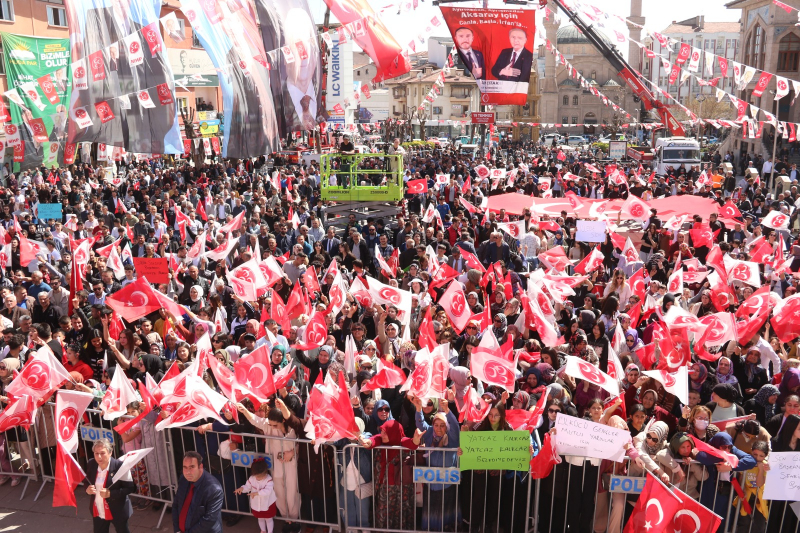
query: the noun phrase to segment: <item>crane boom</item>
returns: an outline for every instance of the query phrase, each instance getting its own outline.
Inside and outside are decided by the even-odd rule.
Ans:
[[[622,56],[616,48],[608,45],[598,34],[595,29],[585,23],[579,15],[565,5],[563,0],[552,0],[567,16],[570,20],[583,34],[587,39],[603,56],[626,82],[636,96],[641,99],[647,110],[655,110],[659,115],[663,124],[670,132],[671,136],[685,136],[686,132],[682,124],[674,117],[665,104],[657,99],[653,95],[642,82],[636,72]]]

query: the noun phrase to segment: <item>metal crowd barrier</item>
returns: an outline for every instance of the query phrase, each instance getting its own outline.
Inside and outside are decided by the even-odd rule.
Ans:
[[[236,496],[233,491],[245,483],[254,460],[265,460],[273,477],[280,521],[311,526],[325,526],[343,531],[384,532],[442,532],[446,531],[515,533],[519,531],[539,533],[621,533],[644,485],[644,471],[632,466],[628,458],[619,463],[593,465],[588,459],[564,457],[547,478],[534,480],[525,472],[497,471],[460,471],[457,448],[420,448],[414,451],[398,447],[365,448],[350,441],[322,444],[317,452],[311,441],[253,434],[209,431],[200,432],[195,426],[155,431],[156,414],[142,421],[141,447],[154,447],[134,476],[137,487],[135,498],[164,504],[157,528],[161,525],[167,506],[171,505],[177,486],[178,468],[186,451],[196,451],[203,456],[205,467],[221,483],[225,496],[223,515],[251,515],[247,495]],[[37,501],[46,483],[54,480],[55,454],[54,404],[43,405],[31,431],[15,430],[27,434],[29,446],[11,440],[17,454],[9,455],[9,431],[0,436],[0,475],[26,477],[20,500],[24,498],[29,482],[40,474],[43,483],[33,500]],[[742,501],[733,506],[735,491],[724,494],[714,491],[713,511],[719,498],[725,498],[722,533],[800,533],[800,526],[789,527],[794,520],[790,502],[768,502],[769,514],[765,519],[755,507],[750,515],[741,516]],[[121,420],[104,421],[99,410],[89,409],[80,428],[78,460],[83,468],[92,456],[92,444],[99,439],[113,440],[115,457],[122,455],[122,437],[112,430]],[[675,480],[674,486],[698,500],[708,480],[708,472],[702,464],[691,462],[695,475]],[[12,464],[27,461],[31,469],[22,472]],[[229,440],[236,443],[225,450],[220,453],[220,443]],[[734,473],[742,484],[745,473]]]
[[[245,483],[249,476],[248,469],[255,460],[264,459],[273,478],[279,514],[277,519],[290,523],[338,528],[339,493],[336,489],[337,472],[336,449],[330,444],[321,445],[317,454],[314,449],[314,444],[306,440],[242,433],[207,431],[200,433],[194,426],[170,429],[170,437],[176,450],[176,464],[181,464],[184,451],[195,451],[203,455],[205,467],[221,483],[225,496],[222,515],[251,515],[247,495],[235,495],[233,491]],[[223,457],[227,452],[220,453],[220,442],[233,439],[242,441],[230,446],[230,458]]]

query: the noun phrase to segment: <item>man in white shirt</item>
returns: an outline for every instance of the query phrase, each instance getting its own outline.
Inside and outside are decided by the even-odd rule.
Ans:
[[[129,470],[114,483],[114,475],[121,469],[123,462],[112,457],[113,445],[107,440],[103,439],[95,442],[92,449],[95,457],[88,462],[86,470],[86,481],[90,483],[85,491],[93,497],[91,505],[95,533],[105,533],[109,531],[109,527],[112,523],[117,533],[129,533],[128,521],[133,511],[128,495],[137,491]]]

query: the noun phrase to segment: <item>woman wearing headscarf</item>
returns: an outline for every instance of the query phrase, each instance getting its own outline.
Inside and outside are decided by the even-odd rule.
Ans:
[[[414,455],[397,449],[379,449],[373,451],[375,507],[374,527],[384,529],[411,529],[415,527],[415,501],[412,464]],[[377,434],[368,439],[361,438],[361,445],[370,449],[380,446],[403,447],[409,450],[416,450],[421,443],[422,433],[418,428],[413,438],[406,437],[401,424],[395,420],[387,420],[381,425]]]
[[[638,367],[642,367],[641,362],[637,354],[637,350],[642,349],[644,345],[640,338],[637,330],[633,328],[629,328],[625,334],[625,341],[624,345],[620,346],[620,351],[618,355],[621,363],[627,367],[628,365],[633,364]]]
[[[503,344],[506,333],[508,328],[507,319],[506,315],[501,312],[494,314],[493,322],[492,331],[500,344]]]
[[[690,365],[689,372],[689,390],[698,392],[700,399],[703,403],[710,401],[712,389],[717,385],[716,376],[710,374],[705,364],[700,361],[695,361]]]
[[[717,366],[715,372],[717,383],[725,383],[733,385],[739,389],[739,397],[742,397],[742,392],[738,385],[738,380],[734,373],[733,364],[730,358],[723,356],[717,361]]]
[[[745,356],[737,355],[735,352],[730,356],[734,366],[734,373],[738,380],[738,384],[741,391],[743,401],[746,401],[753,397],[761,387],[769,382],[769,377],[766,370],[761,365],[761,352],[754,346],[747,349]],[[740,353],[740,348],[737,346],[736,351]]]
[[[271,369],[273,374],[279,371],[283,368],[289,364],[285,354],[287,350],[285,346],[281,344],[277,344],[272,347],[270,361],[271,365]]]
[[[711,398],[712,401],[707,403],[706,407],[711,410],[712,414],[711,422],[715,422],[740,417],[745,415],[743,407],[735,402],[739,399],[738,390],[732,384],[718,384],[713,388]]]
[[[800,369],[796,368],[791,368],[784,372],[781,383],[778,386],[780,394],[776,403],[776,407],[782,408],[787,397],[791,395],[800,394]]]
[[[460,430],[457,417],[449,410],[449,403],[455,399],[455,393],[448,388],[445,400],[440,401],[440,410],[432,418],[431,422],[426,421],[421,401],[418,397],[412,400],[416,409],[415,421],[417,429],[424,432],[422,438],[424,444],[427,466],[438,468],[455,468],[459,465],[456,452],[443,450],[447,448],[458,448],[460,444]],[[426,531],[453,531],[461,521],[461,517],[458,505],[458,486],[453,484],[426,484],[423,488],[422,529]]]
[[[204,298],[204,292],[203,288],[199,285],[195,285],[191,287],[189,292],[190,300],[189,306],[189,310],[194,313],[198,313],[205,305]]]
[[[372,435],[378,435],[383,424],[390,420],[394,420],[389,403],[385,400],[381,399],[376,402],[369,420],[366,425],[366,432]]]
[[[708,453],[702,451],[697,454],[696,460],[707,467],[708,473],[708,480],[703,483],[701,488],[700,503],[713,511],[723,518],[717,531],[725,531],[726,523],[725,519],[729,505],[729,500],[732,489],[730,475],[720,476],[721,473],[739,472],[749,470],[757,465],[753,457],[735,447],[731,436],[725,432],[719,432],[707,443],[713,447],[735,456],[738,460],[738,465],[734,467],[726,461]]]
[[[504,291],[504,287],[501,283],[495,287],[495,291],[493,296],[491,300],[490,309],[492,316],[496,318],[498,314],[503,314],[505,310],[507,301]]]
[[[753,398],[744,403],[744,409],[746,414],[755,414],[758,421],[763,426],[774,416],[776,409],[776,404],[780,393],[777,386],[770,384],[763,385]]]
[[[782,428],[778,436],[772,439],[771,446],[773,452],[800,452],[800,416],[796,415],[790,415],[786,419]],[[798,526],[798,520],[796,515],[789,507],[791,502],[781,501],[773,501],[770,507],[770,518],[767,529],[768,533],[778,533],[796,531]]]
[[[137,371],[133,379],[146,384],[146,375],[149,374],[152,379],[157,383],[164,377],[163,365],[163,361],[157,356],[142,352],[138,352],[132,359],[132,365]]]
[[[708,477],[707,470],[693,460],[693,442],[689,435],[679,432],[670,440],[669,445],[657,453],[656,460],[662,470],[670,475],[670,483],[675,485],[692,498],[697,499],[700,495],[698,485]]]
[[[640,370],[638,366],[633,363],[629,363],[625,368],[625,378],[621,381],[621,385],[623,389],[627,391],[630,387],[635,385],[639,378],[640,374]]]
[[[326,344],[320,347],[315,359],[308,353],[302,350],[296,349],[295,356],[309,371],[309,383],[315,383],[318,375],[322,374],[324,376],[333,360],[334,354],[334,348]]]
[[[541,372],[535,366],[528,369],[525,374],[525,379],[520,388],[520,391],[529,395],[534,398],[534,402],[538,401],[540,397],[545,391],[545,384]]]
[[[750,454],[753,449],[753,445],[757,442],[762,442],[769,444],[771,436],[761,424],[756,420],[741,420],[733,424],[729,424],[724,430],[732,437],[734,445],[743,452]]]

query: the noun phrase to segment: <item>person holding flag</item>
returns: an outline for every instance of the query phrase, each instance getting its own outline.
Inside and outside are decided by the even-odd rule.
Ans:
[[[111,480],[124,464],[113,456],[113,446],[109,440],[98,440],[92,446],[93,458],[88,461],[85,481],[88,485],[85,492],[91,496],[90,507],[93,518],[93,532],[98,533],[107,533],[112,522],[117,533],[129,533],[128,521],[134,512],[128,495],[136,492],[136,487],[129,472],[121,479],[115,482]]]

